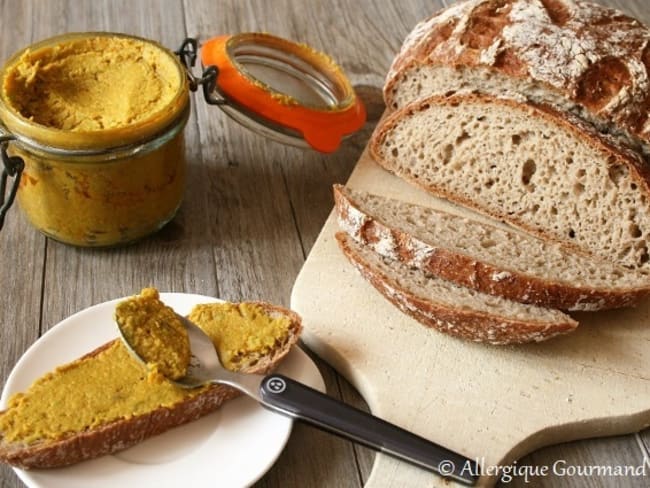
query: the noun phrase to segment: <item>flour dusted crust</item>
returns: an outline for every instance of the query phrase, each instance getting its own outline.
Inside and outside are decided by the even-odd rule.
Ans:
[[[421,76],[417,71],[423,67],[438,67],[466,73],[473,70],[484,78],[495,77],[492,88],[483,83],[466,86],[469,91],[486,91],[494,95],[522,98],[556,104],[585,118],[605,132],[622,133],[634,145],[641,144],[647,155],[650,144],[650,121],[648,117],[650,106],[650,31],[646,26],[616,10],[580,0],[471,0],[457,3],[418,24],[405,40],[388,73],[384,94],[388,108],[397,108],[413,100]],[[449,92],[464,88],[460,85],[446,87]]]
[[[577,322],[564,314],[563,319],[551,322],[547,321],[526,320],[517,318],[485,313],[460,307],[453,307],[439,303],[435,298],[415,295],[404,288],[400,282],[400,277],[390,276],[368,263],[355,248],[352,240],[346,233],[338,232],[336,236],[339,247],[351,263],[368,282],[388,300],[400,310],[424,325],[453,336],[467,340],[495,345],[503,345],[545,341],[553,337],[571,332],[578,326]]]
[[[91,430],[77,433],[55,441],[38,442],[28,445],[17,443],[5,443],[0,432],[0,461],[25,469],[35,469],[60,467],[120,451],[170,429],[195,420],[216,410],[225,402],[240,395],[239,391],[225,385],[212,385],[201,394],[183,401],[171,407],[162,407],[143,415],[118,420]],[[241,372],[265,374],[273,370],[297,342],[302,328],[300,317],[292,311],[281,307],[261,302],[249,302],[261,307],[267,313],[273,316],[283,315],[289,317],[291,321],[288,340],[278,346],[266,356],[259,358],[256,363],[243,367]],[[95,356],[111,346],[114,340],[97,348],[79,359]]]
[[[618,289],[613,286],[604,289],[594,286],[578,285],[564,281],[546,279],[515,271],[506,263],[488,263],[454,250],[424,242],[416,237],[398,229],[365,212],[343,186],[335,185],[334,194],[339,226],[354,239],[386,257],[400,261],[434,275],[472,289],[524,303],[572,311],[594,311],[629,306],[650,295],[650,284],[633,288],[627,287]],[[457,219],[460,229],[481,224],[468,220]],[[599,267],[597,259],[589,264],[594,267]],[[601,262],[603,268],[610,267]],[[567,256],[572,251],[566,250]]]

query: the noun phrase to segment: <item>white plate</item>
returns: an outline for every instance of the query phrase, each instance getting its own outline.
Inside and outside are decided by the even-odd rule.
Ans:
[[[221,486],[234,487],[247,486],[255,482],[272,466],[287,442],[292,426],[292,419],[265,409],[249,398],[240,397],[225,404],[216,412],[186,425],[178,427],[121,452],[63,468],[44,470],[14,470],[29,488],[112,488],[119,486],[155,487],[204,486]],[[117,299],[88,308],[60,322],[32,345],[15,366],[7,381],[0,399],[0,409],[4,408],[10,395],[26,389],[38,377],[57,366],[73,360],[117,336],[117,330],[112,318]],[[316,366],[300,348],[295,347],[282,363],[279,372],[320,390],[325,391],[323,380]],[[213,298],[197,295],[174,293],[161,293],[161,299],[181,314],[187,314],[195,304],[219,301]]]

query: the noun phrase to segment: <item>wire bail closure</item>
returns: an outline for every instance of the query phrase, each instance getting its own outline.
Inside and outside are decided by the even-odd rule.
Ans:
[[[9,156],[7,152],[7,148],[9,141],[17,139],[11,135],[0,136],[0,153],[3,165],[2,172],[0,178],[0,230],[2,229],[7,212],[14,202],[24,167],[24,162],[22,158],[18,156]],[[14,178],[7,198],[5,196],[8,179],[10,177]]]
[[[183,40],[179,49],[173,52],[179,57],[181,62],[185,69],[188,78],[190,91],[196,92],[199,86],[202,86],[204,98],[209,105],[225,105],[228,103],[218,90],[216,81],[218,74],[218,68],[215,66],[209,66],[203,70],[202,77],[196,77],[191,70],[195,66],[198,54],[198,43],[197,39],[189,37]],[[220,98],[214,96],[214,93],[219,93]]]

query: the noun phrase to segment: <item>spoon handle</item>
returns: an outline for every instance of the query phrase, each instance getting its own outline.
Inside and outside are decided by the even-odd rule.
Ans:
[[[260,389],[262,404],[268,408],[304,421],[322,429],[367,446],[465,484],[472,485],[477,481],[479,469],[476,462],[370,414],[352,407],[305,385],[278,374],[271,374],[263,380]]]

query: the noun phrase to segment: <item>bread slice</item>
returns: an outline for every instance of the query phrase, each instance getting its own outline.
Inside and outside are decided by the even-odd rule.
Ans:
[[[546,106],[480,95],[455,95],[450,97],[436,96],[413,103],[387,117],[374,133],[370,144],[371,154],[379,164],[410,182],[436,195],[469,207],[542,237],[564,243],[645,273],[650,273],[650,169],[636,153],[603,136],[576,118]]]
[[[648,27],[617,10],[591,2],[579,0],[566,1],[546,0],[471,0],[457,2],[419,23],[406,38],[389,71],[384,89],[386,104],[391,109],[401,108],[418,99],[453,92],[459,93],[478,92],[498,97],[523,98],[539,103],[548,103],[575,114],[605,133],[615,134],[638,148],[650,158],[650,83],[650,62],[648,55],[647,40],[650,36]]]
[[[213,385],[197,390],[182,390],[183,399],[172,405],[159,407],[145,413],[116,419],[105,424],[67,434],[56,439],[44,439],[26,443],[18,442],[8,442],[0,430],[0,460],[4,462],[23,469],[60,467],[122,450],[169,429],[194,420],[216,410],[226,401],[240,395],[238,391],[230,387],[221,385]],[[297,341],[301,330],[301,320],[297,314],[281,307],[259,302],[247,302],[261,307],[264,312],[272,317],[287,317],[290,321],[286,340],[277,342],[273,348],[265,356],[255,357],[248,361],[242,358],[240,371],[248,373],[267,373],[276,367]],[[74,368],[80,363],[91,361],[118,347],[122,360],[134,362],[132,367],[142,369],[143,382],[147,376],[147,368],[130,355],[119,339],[107,343],[73,362],[57,369],[58,372]],[[120,397],[120,391],[105,391],[106,395],[115,397],[117,402]],[[11,410],[0,411],[0,419]]]
[[[499,345],[544,341],[558,335],[570,332],[579,324],[570,317],[557,310],[528,305],[485,294],[436,277],[428,277],[421,271],[410,267],[399,261],[389,259],[358,243],[345,233],[340,232],[335,235],[339,245],[345,255],[365,279],[369,282],[387,299],[405,313],[426,326],[454,336],[473,341]]]
[[[339,224],[350,236],[388,258],[397,259],[412,267],[416,267],[427,273],[488,294],[502,296],[516,301],[565,310],[595,311],[632,305],[650,294],[650,278],[605,261],[581,254],[557,244],[515,231],[504,230],[477,220],[344,187],[335,184],[334,193]]]

